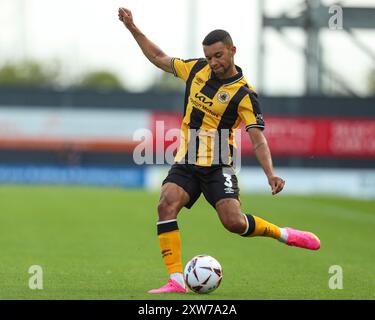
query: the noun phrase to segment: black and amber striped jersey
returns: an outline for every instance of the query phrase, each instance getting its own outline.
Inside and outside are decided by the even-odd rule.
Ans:
[[[200,166],[211,166],[215,164],[221,164],[232,165],[235,145],[234,131],[243,120],[246,130],[253,127],[264,129],[264,122],[255,90],[248,84],[242,73],[242,69],[236,66],[238,73],[233,77],[226,79],[220,79],[215,76],[205,59],[182,60],[174,57],[171,62],[174,75],[180,78],[186,82],[186,87],[184,103],[184,115],[181,126],[180,139],[180,145],[174,160],[179,163],[190,163]]]

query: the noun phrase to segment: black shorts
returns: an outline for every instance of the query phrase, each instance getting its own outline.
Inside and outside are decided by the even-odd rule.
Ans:
[[[207,200],[215,209],[215,204],[220,200],[226,198],[234,198],[239,200],[239,191],[237,178],[233,167],[229,166],[224,166],[218,165],[210,167],[204,167],[191,164],[173,164],[162,184],[169,182],[174,183],[183,188],[190,195],[190,202],[184,206],[190,209],[200,196],[202,192]]]

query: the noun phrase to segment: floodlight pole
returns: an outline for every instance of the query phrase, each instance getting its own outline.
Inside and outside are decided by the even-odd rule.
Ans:
[[[322,50],[321,45],[319,39],[319,33],[320,29],[316,27],[314,14],[316,13],[316,8],[319,8],[321,4],[320,0],[306,0],[306,17],[305,21],[306,41],[306,51],[307,49],[305,68],[305,78],[306,90],[307,94],[312,95],[321,94],[323,90],[322,89]]]
[[[319,33],[321,29],[332,29],[329,24],[332,18],[334,18],[330,12],[331,7],[323,5],[320,0],[305,0],[305,9],[297,16],[290,17],[285,14],[277,17],[270,17],[263,14],[262,17],[263,27],[273,28],[274,30],[279,31],[285,28],[297,28],[305,32],[306,36],[306,48],[304,51],[306,64],[305,69],[305,79],[306,95],[324,94],[322,82],[323,75],[332,76],[328,71],[327,73],[328,68],[324,66],[322,56],[322,48],[319,39]],[[355,7],[341,7],[343,14],[343,23],[342,28],[350,34],[354,43],[365,53],[373,60],[375,55],[368,46],[366,46],[357,39],[351,29],[375,29],[375,8]],[[349,86],[345,85],[345,81],[335,74],[335,83],[337,84],[349,94],[353,95],[353,92],[347,89]],[[264,59],[265,52],[260,55],[260,59]],[[260,67],[263,62],[258,61]]]
[[[188,56],[191,57],[196,57],[197,55],[197,34],[198,16],[199,10],[197,10],[197,0],[188,0],[187,3],[188,8],[187,13],[188,11],[187,26],[187,46],[186,51]]]
[[[18,37],[19,45],[18,43],[19,48],[18,55],[20,60],[26,60],[27,58],[27,27],[26,22],[27,24],[27,18],[26,1],[24,0],[18,0],[18,10],[16,10],[16,14],[17,16],[15,20],[18,24],[18,30],[19,34]]]
[[[258,43],[257,57],[256,74],[257,82],[256,86],[256,90],[261,94],[264,90],[264,51],[265,53],[264,44],[263,19],[264,15],[264,4],[266,0],[258,0],[257,4],[258,8],[258,12],[259,22],[257,27],[258,29],[258,37],[257,35]]]

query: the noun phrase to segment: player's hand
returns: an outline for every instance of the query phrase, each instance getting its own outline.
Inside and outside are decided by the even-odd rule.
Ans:
[[[134,25],[133,20],[132,14],[130,10],[122,7],[120,7],[118,13],[119,20],[123,22],[125,26],[129,29],[130,28]]]
[[[272,176],[268,178],[269,185],[271,186],[272,191],[272,195],[274,195],[282,191],[284,187],[285,183],[285,181],[281,178],[276,176]]]

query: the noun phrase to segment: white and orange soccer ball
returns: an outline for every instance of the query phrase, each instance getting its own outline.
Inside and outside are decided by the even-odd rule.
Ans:
[[[194,292],[199,294],[211,292],[218,288],[221,282],[223,275],[223,271],[221,266],[219,262],[214,258],[208,255],[197,255],[190,260],[186,265],[184,271],[184,276],[185,282],[189,289]]]

